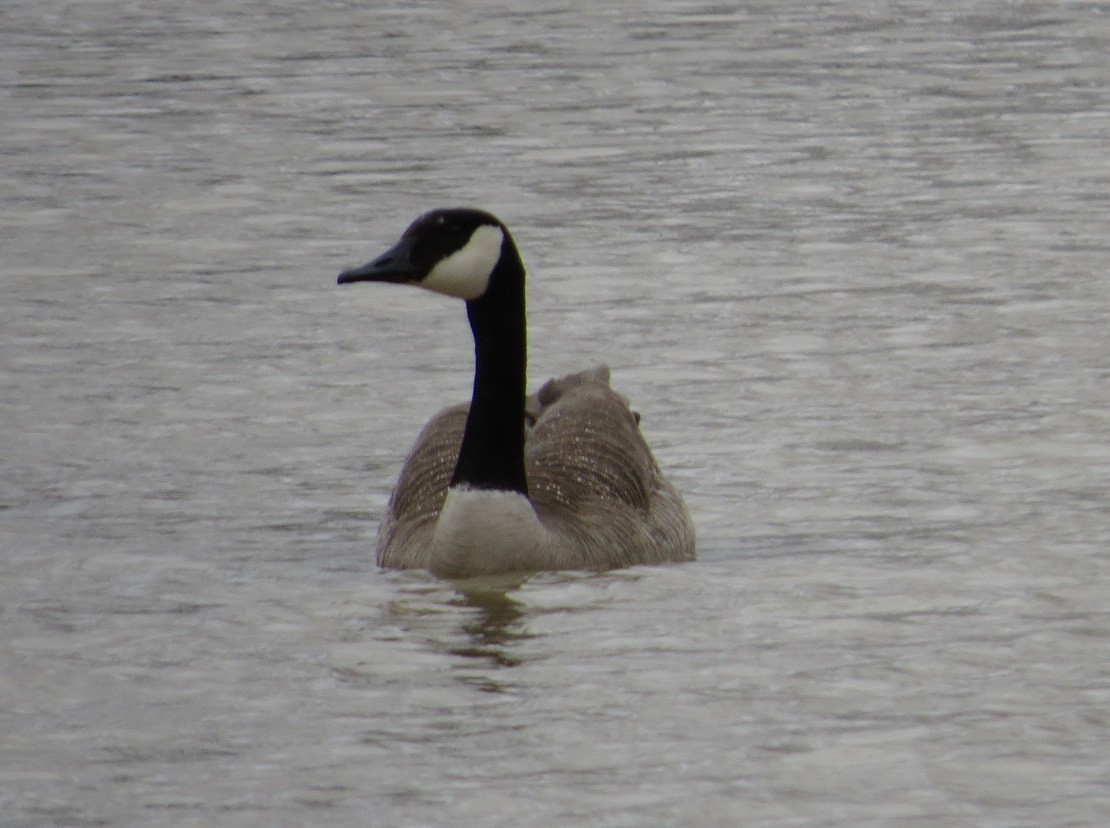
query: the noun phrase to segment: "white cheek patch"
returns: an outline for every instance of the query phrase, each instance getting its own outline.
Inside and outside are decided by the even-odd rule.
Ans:
[[[504,233],[500,226],[482,225],[477,228],[464,246],[435,265],[419,285],[436,292],[467,300],[474,299],[483,294],[488,286],[490,276],[500,257]]]

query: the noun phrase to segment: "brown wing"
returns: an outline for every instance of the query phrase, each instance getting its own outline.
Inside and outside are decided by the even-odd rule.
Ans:
[[[682,498],[662,475],[638,427],[638,417],[609,385],[609,370],[604,367],[550,381],[527,401],[527,418],[530,426],[524,452],[529,496],[541,521],[553,535],[560,568],[603,569],[637,564],[694,559],[694,530]],[[377,550],[378,564],[388,567],[427,568],[432,537],[458,457],[468,406],[461,404],[440,411],[424,427],[409,454],[380,529]]]
[[[599,568],[690,559],[694,558],[694,532],[683,500],[662,475],[639,429],[638,418],[623,398],[609,387],[609,370],[603,367],[549,382],[536,396],[540,407],[526,445],[526,465],[530,497],[541,520],[552,531],[564,536],[575,548],[584,568]]]
[[[442,410],[432,417],[419,434],[406,460],[379,531],[377,550],[377,564],[388,567],[423,568],[426,564],[421,557],[427,555],[436,521],[442,508],[459,453],[468,408],[468,404],[459,404]]]

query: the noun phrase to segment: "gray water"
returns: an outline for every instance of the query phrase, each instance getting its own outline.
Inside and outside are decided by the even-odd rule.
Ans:
[[[1110,246],[1110,4],[1030,2],[780,3],[317,3],[7,0],[0,15],[0,580],[0,822],[4,825],[319,825],[1105,825],[1110,818],[1110,425],[1107,263]],[[639,412],[660,462],[686,494],[700,534],[698,563],[597,574],[548,574],[480,589],[373,566],[375,526],[408,445],[433,409],[468,396],[471,344],[460,304],[404,288],[334,285],[335,273],[382,251],[419,211],[446,204],[480,204],[509,222],[530,268],[531,381],[605,361]]]

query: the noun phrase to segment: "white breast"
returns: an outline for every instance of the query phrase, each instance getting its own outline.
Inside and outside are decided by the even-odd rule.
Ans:
[[[552,539],[539,520],[529,500],[519,492],[483,490],[457,486],[449,489],[436,525],[431,547],[430,569],[440,575],[476,575],[518,571],[541,570],[547,568],[551,553]]]

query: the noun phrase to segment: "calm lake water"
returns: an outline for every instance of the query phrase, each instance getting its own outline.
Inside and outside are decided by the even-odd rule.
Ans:
[[[1110,820],[1110,290],[1110,5],[1104,2],[436,3],[7,0],[0,15],[0,457],[0,820],[5,826],[1104,825]],[[479,589],[374,567],[375,527],[406,450],[433,409],[468,396],[471,344],[460,304],[409,289],[334,286],[337,271],[380,253],[419,211],[459,203],[488,207],[511,225],[530,268],[531,381],[605,361],[639,412],[660,461],[686,494],[700,534],[698,563],[600,574],[548,574]]]

